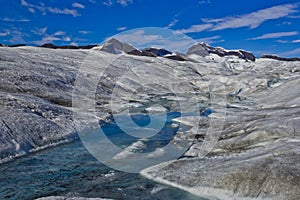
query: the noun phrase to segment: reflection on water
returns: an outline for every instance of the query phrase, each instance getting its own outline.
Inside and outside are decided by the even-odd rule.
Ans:
[[[153,127],[153,123],[150,119],[148,114],[139,114],[131,115],[130,118],[136,123],[138,127],[142,129],[144,135],[147,135],[147,130],[150,132],[154,131],[155,135],[151,137],[148,137],[146,141],[144,139],[144,142],[147,147],[143,152],[149,152],[154,151],[157,147],[161,148],[168,144],[174,136],[178,130],[179,126],[174,128],[172,125],[172,119],[182,116],[179,112],[171,112],[166,114],[166,119],[159,115],[151,115],[157,119],[155,120],[160,120],[164,122],[163,128],[157,129],[154,127],[148,128],[144,127],[150,124],[150,122]],[[120,128],[120,123],[116,123],[114,122],[106,125],[101,128],[105,134],[109,139],[112,142],[117,146],[124,149],[134,143],[139,141],[141,139],[127,134],[129,132],[131,133],[137,131],[141,131],[140,129],[136,129],[132,128],[130,123],[126,124],[127,118],[123,116],[117,116],[119,122],[122,122],[122,127],[126,127],[128,131],[126,132]]]

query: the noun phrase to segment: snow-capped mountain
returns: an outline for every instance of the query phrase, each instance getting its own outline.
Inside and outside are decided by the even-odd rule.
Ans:
[[[204,57],[210,55],[210,54],[214,54],[220,56],[220,57],[231,56],[235,56],[241,59],[249,60],[251,61],[255,61],[255,57],[252,53],[242,50],[225,50],[224,48],[218,47],[213,47],[205,43],[198,43],[189,48],[187,54],[188,55],[194,54],[199,55]]]
[[[107,42],[102,45],[95,47],[92,49],[97,50],[104,51],[109,53],[118,54],[122,52],[128,53],[137,49],[131,45],[132,44],[126,43],[120,42],[120,41],[114,38],[112,38],[107,41]]]
[[[151,47],[152,48],[146,48],[141,50],[137,49],[130,44],[121,42],[114,38],[112,38],[103,44],[93,48],[95,50],[99,50],[115,54],[126,53],[132,55],[140,56],[157,57],[163,57],[179,61],[184,61],[188,60],[191,61],[195,61],[193,58],[189,59],[190,56],[196,55],[204,57],[211,55],[216,55],[220,57],[234,57],[246,60],[255,61],[255,57],[252,53],[242,50],[226,50],[220,47],[213,47],[205,43],[198,43],[194,45],[189,48],[187,53],[181,52],[172,52],[168,50]]]

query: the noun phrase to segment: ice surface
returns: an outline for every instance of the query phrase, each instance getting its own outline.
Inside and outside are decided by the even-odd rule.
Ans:
[[[299,69],[299,62],[282,62],[264,59],[258,59],[256,63],[244,63],[240,61],[233,64],[227,62],[222,71],[228,75],[218,79],[226,85],[227,94],[226,119],[219,142],[205,159],[196,158],[201,148],[201,140],[193,145],[186,154],[187,157],[195,157],[163,164],[144,170],[142,174],[157,181],[187,190],[196,194],[210,198],[229,199],[274,199],[297,199],[300,195],[299,191],[300,163],[300,148],[299,138],[300,123],[299,119],[300,113],[300,85],[299,73],[295,72]],[[191,126],[196,117],[185,117],[173,120]],[[187,132],[185,139],[189,138],[191,133]],[[234,74],[226,73],[225,67]]]
[[[77,137],[76,128],[90,124],[92,118],[95,123],[109,112],[120,113],[128,109],[138,109],[144,112],[160,105],[168,110],[185,113],[201,111],[201,106],[213,107],[215,112],[208,118],[187,117],[177,120],[191,126],[199,126],[198,133],[193,130],[179,132],[175,140],[184,140],[193,141],[193,145],[180,160],[145,170],[142,174],[149,178],[180,187],[197,194],[211,194],[211,198],[217,197],[222,198],[225,194],[229,198],[252,198],[297,199],[300,195],[299,191],[300,173],[300,132],[300,62],[289,62],[266,59],[258,59],[254,62],[236,58],[211,55],[205,57],[190,55],[193,61],[180,62],[168,59],[127,55],[126,54],[116,55],[94,50],[56,50],[31,47],[10,48],[2,47],[0,51],[0,151],[1,161],[61,142],[71,140]],[[80,95],[73,91],[79,67],[85,79],[96,77],[98,71],[102,71],[96,95],[87,96],[82,102],[95,102],[94,110],[83,113],[81,122],[75,126],[72,113],[72,97]],[[197,158],[208,129],[211,124],[209,119],[225,117],[224,126],[218,142],[205,158]],[[226,96],[226,102],[215,101],[222,96]],[[226,115],[220,115],[225,107]],[[153,109],[160,112],[164,110]],[[154,151],[159,154],[164,152]]]

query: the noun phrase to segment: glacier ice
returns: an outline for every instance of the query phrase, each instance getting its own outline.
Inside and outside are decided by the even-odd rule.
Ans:
[[[79,124],[74,125],[72,99],[77,93],[73,91],[78,70],[82,69],[85,78],[93,77],[98,69],[103,71],[95,95],[82,100],[87,102],[95,100],[94,112],[85,112],[83,118],[92,119],[98,123],[108,112],[121,113],[129,109],[138,112],[164,112],[157,104],[161,105],[168,110],[188,113],[199,112],[201,106],[214,107],[214,111],[208,117],[200,116],[185,116],[174,121],[192,126],[196,125],[199,129],[178,132],[173,142],[184,140],[192,141],[192,145],[181,159],[145,169],[142,174],[149,178],[191,191],[196,194],[205,194],[210,198],[253,198],[294,199],[299,196],[300,168],[300,86],[300,63],[281,61],[265,58],[258,58],[254,62],[234,57],[222,57],[210,54],[205,57],[193,54],[188,56],[191,61],[179,61],[158,57],[147,57],[122,54],[117,55],[95,50],[58,50],[30,47],[7,48],[1,47],[0,54],[0,157],[2,161],[62,142],[77,139],[77,126],[84,126],[91,123],[82,119]],[[212,118],[225,117],[223,128],[217,143],[203,159],[198,157]],[[226,102],[211,101],[210,85],[212,81],[221,87],[215,87],[216,97],[226,96]],[[227,111],[225,115],[217,116],[223,108]],[[158,150],[153,153],[161,154]]]

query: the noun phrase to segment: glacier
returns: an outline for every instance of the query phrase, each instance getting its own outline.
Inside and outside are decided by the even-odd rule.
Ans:
[[[92,119],[97,123],[110,112],[121,113],[129,109],[139,112],[164,112],[168,110],[186,113],[199,112],[199,106],[215,108],[209,116],[185,116],[174,120],[174,123],[181,123],[191,127],[198,126],[198,130],[191,129],[179,132],[173,142],[189,141],[191,146],[180,159],[166,162],[144,169],[141,174],[150,179],[177,187],[210,199],[297,199],[300,195],[300,122],[300,62],[280,61],[268,58],[257,58],[254,62],[234,55],[221,56],[211,53],[200,55],[194,54],[186,55],[184,62],[161,57],[151,57],[131,55],[119,51],[114,55],[110,45],[109,52],[102,51],[98,48],[87,50],[50,49],[34,47],[0,47],[0,158],[2,163],[19,156],[54,145],[78,139],[78,129],[92,122],[86,121],[74,122],[72,99],[74,95],[75,83],[78,78],[78,70],[82,70],[81,76],[93,77],[99,69],[102,73],[96,89],[95,102],[95,112],[86,112],[87,119]],[[216,128],[222,128],[214,145],[203,156],[202,151],[209,128],[215,119],[220,119],[221,124],[215,124]],[[210,88],[213,83],[213,94]],[[92,96],[85,100],[90,101]]]

